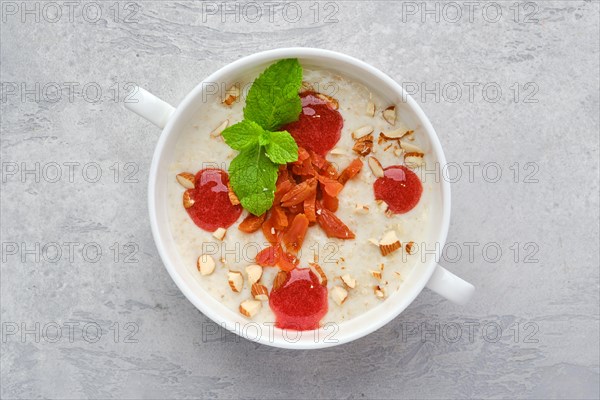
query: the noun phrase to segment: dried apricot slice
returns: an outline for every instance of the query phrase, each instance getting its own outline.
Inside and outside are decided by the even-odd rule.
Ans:
[[[284,234],[282,238],[287,250],[295,254],[297,253],[302,246],[308,227],[309,221],[305,214],[297,214],[294,218],[291,224]]]
[[[266,216],[266,212],[263,215],[257,216],[250,214],[239,224],[238,229],[243,232],[250,233],[256,232],[260,228],[264,221]]]
[[[351,179],[359,173],[363,166],[361,159],[355,159],[343,170],[338,179],[339,182],[343,185],[349,180]]]
[[[325,208],[320,208],[317,212],[317,221],[320,226],[324,230],[328,237],[333,237],[343,239],[354,239],[355,237],[354,233],[332,212]]]

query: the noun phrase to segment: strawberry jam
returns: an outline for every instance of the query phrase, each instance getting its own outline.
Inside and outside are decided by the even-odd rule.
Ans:
[[[230,226],[238,219],[242,212],[242,205],[233,205],[230,200],[228,193],[228,184],[229,180],[228,175],[225,171],[218,169],[203,169],[198,172],[195,177],[195,187],[192,189],[188,189],[190,196],[194,203],[187,211],[194,223],[199,227],[207,231],[211,232],[215,231],[218,227],[226,228]]]
[[[383,200],[388,206],[391,211],[396,214],[402,214],[407,212],[414,208],[419,202],[423,189],[420,179],[416,174],[404,166],[397,165],[385,168],[383,177],[377,179],[374,184],[375,199],[379,200]]]
[[[301,269],[297,268],[288,272],[286,281],[279,287],[273,289],[270,295],[269,304],[276,317],[276,326],[282,329],[303,330],[307,330],[318,329],[320,321],[326,313],[328,308],[327,288],[319,284],[317,276],[308,269]]]
[[[287,130],[294,138],[299,146],[312,151],[323,156],[336,145],[340,138],[343,125],[343,119],[340,113],[329,105],[327,101],[317,96],[315,92],[308,91],[300,94],[302,105],[302,111],[298,120],[283,127],[282,130]]]

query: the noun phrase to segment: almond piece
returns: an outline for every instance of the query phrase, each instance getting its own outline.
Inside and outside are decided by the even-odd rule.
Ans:
[[[339,286],[334,286],[331,291],[331,295],[333,299],[336,303],[337,304],[341,306],[345,301],[347,299],[348,293],[345,289]]]
[[[398,142],[400,146],[404,152],[409,153],[413,152],[420,153],[424,153],[424,151],[419,147],[405,140],[399,140],[399,142]]]
[[[251,293],[255,300],[264,301],[268,301],[269,297],[268,291],[267,287],[259,283],[254,283],[251,288]]]
[[[238,293],[242,290],[243,284],[243,276],[241,272],[237,271],[229,271],[228,274],[228,279],[229,285],[232,291]]]
[[[366,111],[366,115],[373,117],[375,114],[375,104],[371,101],[370,100],[367,104]]]
[[[374,287],[374,293],[377,298],[381,299],[385,298],[385,289],[382,287],[378,285]]]
[[[215,230],[212,235],[217,239],[219,240],[223,240],[226,234],[227,230],[227,229],[220,227]]]
[[[262,306],[262,305],[261,301],[249,299],[244,301],[240,304],[239,309],[240,313],[245,316],[251,318],[257,314],[260,310]]]
[[[381,271],[371,270],[370,272],[373,277],[378,280],[380,280],[382,279],[382,275]]]
[[[410,130],[400,129],[395,129],[397,130],[387,132],[387,133],[380,132],[380,138],[382,138],[385,140],[397,140],[409,135],[411,135],[414,131]]]
[[[384,118],[391,126],[395,125],[396,119],[396,111],[395,106],[391,106],[387,108],[382,112],[383,119]]]
[[[352,132],[352,138],[355,140],[362,138],[364,136],[371,134],[374,130],[372,126],[363,126]]]
[[[183,193],[183,207],[187,209],[193,206],[195,202],[191,196],[190,192],[191,191],[187,190]]]
[[[326,95],[322,93],[317,93],[316,96],[327,103],[329,107],[335,110],[338,110],[339,106],[338,100],[330,96]]]
[[[350,288],[355,288],[356,286],[356,279],[351,277],[349,274],[346,274],[341,277],[341,278],[345,285],[349,287]]]
[[[354,212],[360,214],[368,214],[369,212],[369,207],[366,205],[358,204],[358,202],[355,206]]]
[[[188,172],[181,172],[183,173],[179,173],[176,177],[177,180],[180,185],[187,189],[193,189],[195,186],[195,176],[192,174]]]
[[[273,282],[272,289],[272,290],[276,290],[280,288],[284,284],[287,279],[288,275],[287,272],[283,271],[279,271],[275,277]]]
[[[380,250],[382,255],[386,256],[397,250],[402,246],[396,235],[395,231],[388,231],[382,238],[379,243]]]
[[[411,241],[405,244],[405,250],[407,254],[411,255],[415,253],[416,252],[416,248],[413,241]]]
[[[212,274],[215,269],[216,264],[212,256],[205,254],[202,255],[197,258],[197,268],[200,273],[204,276]]]
[[[322,269],[319,265],[315,263],[310,263],[312,264],[309,264],[310,269],[317,277],[319,282],[322,286],[326,286],[328,281],[326,275]]]
[[[262,278],[263,268],[259,265],[250,265],[245,268],[247,275],[249,284],[252,285],[260,280],[261,276]]]
[[[416,167],[424,165],[424,155],[423,153],[413,152],[409,152],[404,155],[404,163],[408,166],[412,166]]]
[[[211,132],[210,131],[210,136],[214,138],[215,138],[221,135],[222,132],[227,128],[229,124],[229,120],[228,119],[224,121],[217,127]]]
[[[381,164],[376,158],[371,156],[370,158],[369,156],[368,163],[370,168],[375,177],[378,178],[384,177],[384,172],[383,168]]]
[[[239,97],[241,92],[238,84],[234,84],[226,91],[225,96],[223,103],[229,106],[235,102]]]
[[[366,156],[366,155],[370,154],[373,148],[373,135],[371,134],[367,134],[356,141],[353,147],[353,151],[357,153],[362,156]]]

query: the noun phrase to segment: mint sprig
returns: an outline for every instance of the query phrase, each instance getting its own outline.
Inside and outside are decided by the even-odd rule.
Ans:
[[[229,168],[231,186],[243,207],[254,215],[260,215],[270,209],[273,203],[279,164],[284,164],[298,160],[298,147],[292,136],[286,131],[274,131],[280,126],[297,120],[302,108],[298,93],[302,80],[302,69],[297,59],[283,59],[268,67],[254,82],[248,93],[244,110],[244,120],[224,130],[222,135],[226,143],[232,148],[240,152],[232,161]]]

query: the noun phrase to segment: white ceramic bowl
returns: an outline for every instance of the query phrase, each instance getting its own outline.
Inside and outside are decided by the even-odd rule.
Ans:
[[[416,102],[390,77],[366,63],[346,55],[326,50],[311,48],[284,48],[259,53],[242,58],[220,69],[208,77],[189,93],[176,109],[141,88],[137,88],[132,101],[125,106],[163,129],[154,154],[150,171],[148,193],[150,218],[153,236],[160,255],[170,275],[182,292],[201,312],[220,325],[250,340],[277,347],[299,349],[311,349],[327,347],[352,341],[373,332],[399,315],[426,286],[430,289],[459,304],[464,304],[469,300],[474,290],[472,285],[437,265],[448,231],[450,216],[450,187],[448,182],[442,178],[435,186],[430,221],[431,226],[427,243],[438,244],[435,254],[430,254],[405,280],[401,288],[378,306],[348,321],[343,322],[338,325],[328,324],[319,330],[300,332],[280,330],[269,324],[261,325],[252,322],[223,305],[204,290],[186,267],[178,262],[177,250],[169,228],[167,200],[167,181],[174,178],[168,174],[176,143],[186,124],[206,101],[206,87],[214,88],[214,83],[223,84],[226,88],[237,79],[254,71],[259,72],[275,61],[284,58],[298,58],[302,65],[336,71],[351,79],[362,83],[383,97],[398,105],[400,114],[407,125],[427,141],[433,157],[439,167],[443,167],[446,161],[438,138],[430,122]]]

